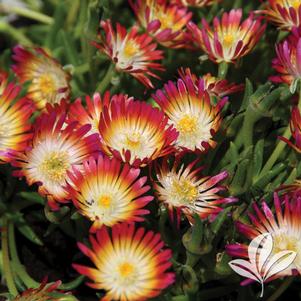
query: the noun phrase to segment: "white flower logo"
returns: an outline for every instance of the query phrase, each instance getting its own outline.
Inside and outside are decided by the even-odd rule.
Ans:
[[[248,248],[248,253],[249,261],[241,259],[233,260],[229,262],[230,267],[237,273],[242,276],[256,281],[260,283],[262,288],[260,297],[263,297],[264,289],[264,284],[268,279],[287,268],[292,264],[296,257],[297,253],[289,250],[281,251],[271,256],[273,248],[273,239],[271,233],[265,233],[258,236],[252,240]]]

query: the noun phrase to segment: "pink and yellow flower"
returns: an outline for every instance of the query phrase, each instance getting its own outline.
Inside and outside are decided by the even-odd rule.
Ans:
[[[185,81],[187,77],[191,78],[197,90],[200,84],[201,90],[205,90],[210,94],[208,95],[214,96],[220,98],[222,98],[229,95],[243,90],[245,85],[241,84],[237,85],[233,83],[229,83],[226,79],[220,79],[214,76],[213,76],[209,73],[206,74],[201,77],[199,77],[191,72],[190,68],[186,68],[186,69],[181,68],[179,71],[179,74],[183,81]]]
[[[178,134],[172,126],[168,126],[168,119],[163,112],[147,103],[124,98],[112,101],[110,106],[104,108],[100,121],[99,128],[102,139],[102,149],[105,154],[116,157],[124,162],[128,162],[134,166],[141,166],[146,164],[159,157],[165,156],[174,150],[173,146],[177,138]]]
[[[50,112],[44,113],[35,121],[33,139],[25,151],[17,154],[13,164],[22,169],[15,171],[15,175],[20,177],[25,176],[29,185],[36,183],[39,187],[38,191],[42,196],[47,196],[50,206],[55,209],[57,206],[56,202],[67,202],[69,198],[68,194],[63,186],[68,178],[67,174],[74,166],[80,168],[82,162],[100,149],[99,141],[97,135],[98,134],[86,135],[90,129],[89,125],[78,127],[77,122],[66,125],[66,114],[62,113],[58,115],[57,111],[54,107]]]
[[[268,0],[268,2],[265,9],[260,12],[265,14],[267,19],[268,20],[276,25],[280,30],[286,30],[290,31],[294,27],[298,27],[301,23],[301,4],[300,0]]]
[[[291,275],[294,273],[294,269],[301,273],[301,198],[293,199],[290,200],[287,195],[284,197],[283,204],[276,193],[274,195],[274,201],[275,215],[271,210],[264,200],[262,203],[261,209],[255,204],[252,205],[256,214],[248,213],[251,224],[246,224],[239,222],[236,223],[238,231],[251,240],[263,233],[268,233],[272,235],[273,241],[273,247],[271,255],[273,255],[281,251],[293,251],[297,254],[293,263],[286,269],[278,273],[276,277],[281,277]],[[226,247],[227,253],[232,256],[239,257],[248,258],[248,247],[243,244],[233,244]]]
[[[70,94],[70,89],[69,85],[70,75],[63,70],[61,65],[42,48],[36,48],[26,49],[20,46],[16,46],[14,49],[13,59],[17,62],[12,68],[16,74],[20,82],[23,83],[30,81],[28,89],[28,97],[33,100],[38,110],[44,109],[47,103],[53,104],[58,103],[63,99],[68,99]]]
[[[100,43],[93,43],[98,49],[109,57],[115,65],[116,70],[122,72],[126,72],[130,74],[149,88],[153,88],[153,85],[149,77],[160,78],[150,69],[159,70],[164,70],[163,66],[159,63],[154,62],[163,58],[163,52],[159,50],[156,50],[157,44],[146,34],[138,34],[139,27],[135,26],[130,29],[127,33],[127,30],[117,22],[116,31],[114,30],[110,20],[100,22],[106,36],[99,35]]]
[[[192,223],[193,221],[193,215],[198,214],[203,220],[212,214],[217,214],[224,209],[220,205],[236,201],[236,199],[231,197],[226,198],[218,195],[219,192],[225,190],[225,186],[219,186],[217,185],[229,175],[226,171],[220,173],[212,177],[208,176],[202,176],[201,171],[204,167],[196,167],[197,160],[186,166],[183,164],[175,163],[171,169],[168,165],[168,163],[165,159],[161,167],[157,168],[156,174],[158,181],[156,181],[154,185],[159,201],[163,202],[168,208],[172,216],[173,209],[176,209],[177,215],[182,211]]]
[[[171,124],[175,127],[179,134],[176,145],[180,148],[192,151],[198,150],[201,151],[205,151],[209,147],[213,147],[217,144],[212,139],[222,123],[221,110],[226,100],[227,99],[221,99],[215,107],[210,102],[210,97],[207,91],[204,91],[200,80],[198,83],[198,87],[195,86],[195,81],[191,77],[187,75],[184,80],[179,78],[176,85],[170,81],[164,85],[164,90],[157,90],[155,94],[152,96],[161,108],[169,118]]]
[[[261,24],[260,20],[254,18],[253,14],[251,13],[248,18],[241,23],[242,15],[242,9],[232,9],[229,13],[225,12],[222,16],[220,21],[216,16],[213,21],[213,27],[212,29],[204,18],[202,21],[203,28],[200,29],[197,25],[192,22],[187,23],[192,38],[196,45],[201,48],[206,52],[211,60],[218,63],[225,62],[229,63],[234,62],[238,59],[248,54],[256,45],[265,30],[265,25]]]
[[[154,197],[142,195],[151,188],[145,184],[147,177],[139,177],[140,170],[133,168],[126,164],[122,167],[120,161],[114,158],[112,160],[107,157],[99,156],[97,160],[92,157],[87,161],[84,162],[82,172],[75,167],[68,173],[69,177],[68,185],[67,189],[72,199],[74,204],[78,209],[81,214],[85,216],[93,222],[90,231],[94,232],[103,225],[110,226],[120,222],[132,222],[145,220],[141,217],[150,211],[143,209]]]
[[[10,162],[13,158],[15,152],[23,151],[25,150],[30,139],[32,138],[31,127],[29,120],[33,111],[33,103],[26,98],[17,99],[21,89],[21,87],[17,86],[13,83],[8,83],[7,78],[7,74],[3,72],[0,72],[0,164]]]
[[[171,0],[171,3],[179,5],[195,7],[201,7],[208,6],[212,5],[221,1],[222,0]]]
[[[90,239],[92,250],[81,243],[78,244],[82,252],[91,259],[95,267],[89,267],[76,264],[73,265],[78,272],[90,278],[94,282],[86,284],[95,289],[103,289],[107,293],[99,300],[106,301],[120,300],[143,301],[158,296],[161,291],[173,283],[175,279],[174,273],[166,271],[172,266],[170,260],[172,255],[170,249],[164,249],[164,244],[161,240],[160,235],[142,228],[135,229],[134,224],[122,224],[113,226],[111,236],[108,232],[107,228],[103,227],[97,231],[96,236],[91,235]]]
[[[301,79],[301,44],[300,29],[293,29],[293,34],[289,36],[289,38],[282,43],[276,45],[276,51],[277,57],[272,60],[272,66],[279,74],[275,76],[271,76],[270,79],[274,82],[280,83],[284,82],[290,85],[296,80]]]
[[[192,12],[188,12],[186,8],[171,4],[166,0],[128,0],[133,9],[141,26],[146,29],[149,34],[155,38],[158,43],[166,47],[173,48],[187,47],[187,40],[185,34],[186,26],[192,16]]]
[[[291,147],[299,153],[301,153],[301,117],[299,109],[296,107],[295,106],[292,110],[290,124],[291,133],[294,140],[294,143],[284,137],[278,137],[285,142]]]

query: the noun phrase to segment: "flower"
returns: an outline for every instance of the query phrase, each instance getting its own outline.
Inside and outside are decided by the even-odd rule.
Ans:
[[[173,48],[187,47],[187,40],[185,34],[186,26],[192,16],[192,12],[188,12],[186,8],[175,5],[169,4],[167,0],[128,0],[135,13],[140,24],[151,36],[155,38],[158,43],[166,47]]]
[[[107,157],[99,156],[97,160],[92,157],[87,161],[84,162],[82,172],[74,166],[73,170],[68,172],[69,178],[67,189],[75,205],[81,214],[87,217],[94,222],[91,231],[94,232],[103,225],[112,226],[119,222],[123,222],[143,221],[142,215],[148,214],[150,212],[142,208],[154,198],[151,196],[141,196],[151,188],[144,185],[148,177],[139,177],[140,169],[130,168],[127,164],[122,167],[120,161],[114,158],[112,160]]]
[[[149,104],[131,99],[122,98],[119,100],[113,100],[110,106],[104,108],[99,125],[100,134],[103,140],[102,147],[103,152],[110,156],[113,156],[125,162],[129,162],[132,166],[142,166],[159,157],[165,156],[174,150],[173,145],[177,138],[178,134],[172,126],[167,126],[168,118],[158,108],[154,108]]]
[[[289,85],[293,84],[295,80],[301,80],[301,38],[299,35],[300,29],[293,29],[293,34],[289,36],[288,40],[286,40],[282,43],[276,45],[276,51],[277,57],[272,60],[272,66],[279,74],[275,76],[271,76],[270,79],[274,82],[281,83],[283,82]]]
[[[121,224],[113,226],[111,236],[108,232],[107,228],[103,227],[97,231],[96,236],[90,234],[91,250],[81,243],[77,243],[80,249],[94,263],[95,268],[88,267],[77,264],[72,265],[78,272],[90,278],[94,283],[86,283],[91,287],[97,289],[104,289],[107,293],[101,300],[103,301],[120,300],[143,301],[159,295],[161,291],[174,282],[175,278],[174,274],[166,271],[171,265],[170,259],[172,255],[170,249],[163,249],[164,244],[161,240],[160,235],[142,228],[135,229],[134,224]]]
[[[264,200],[262,203],[261,210],[254,202],[253,207],[256,214],[248,213],[251,224],[245,224],[240,222],[236,222],[237,230],[251,240],[263,233],[268,233],[272,235],[273,245],[271,256],[281,251],[293,251],[297,254],[293,263],[286,269],[278,273],[276,277],[281,277],[289,275],[292,275],[294,270],[298,270],[299,274],[301,270],[301,198],[293,199],[290,200],[287,195],[284,198],[283,205],[277,194],[274,192],[274,199],[275,215],[271,210]],[[232,256],[248,258],[247,245],[237,244],[233,244],[226,247],[227,253]]]
[[[295,140],[295,144],[294,145],[291,141],[284,137],[278,137],[285,142],[291,147],[299,153],[301,153],[301,116],[298,107],[294,107],[292,110],[290,123],[290,127],[293,139]]]
[[[25,98],[17,99],[21,89],[21,87],[17,86],[13,83],[8,83],[7,79],[8,75],[4,72],[0,72],[0,164],[12,161],[15,152],[24,151],[30,139],[32,138],[31,127],[29,120],[33,111],[32,102]]]
[[[196,167],[197,160],[186,166],[177,162],[175,162],[172,168],[169,168],[167,161],[165,159],[161,167],[157,168],[156,174],[158,181],[155,182],[154,187],[158,196],[158,200],[164,203],[172,214],[174,208],[177,209],[178,216],[181,210],[191,222],[193,220],[193,215],[198,214],[202,219],[206,218],[212,214],[216,214],[223,210],[219,205],[233,202],[237,200],[231,197],[227,198],[218,195],[218,192],[225,190],[225,187],[216,185],[228,176],[226,170],[212,177],[208,176],[201,176],[200,172],[204,167]]]
[[[39,184],[39,193],[44,196],[47,196],[49,204],[53,209],[57,208],[56,202],[66,202],[69,198],[68,194],[63,187],[67,178],[67,171],[72,169],[73,166],[80,168],[82,162],[100,149],[99,142],[97,138],[97,134],[86,135],[90,129],[89,125],[78,127],[76,122],[72,123],[67,126],[65,122],[66,118],[66,114],[62,113],[58,114],[59,109],[53,108],[48,112],[43,113],[35,122],[33,138],[28,148],[22,153],[18,153],[12,164],[22,169],[15,171],[15,175],[20,177],[25,176],[29,186],[35,183]]]
[[[213,136],[219,128],[222,120],[221,115],[221,109],[227,99],[223,99],[215,106],[211,105],[208,92],[203,90],[201,86],[201,81],[198,82],[198,87],[195,86],[195,81],[190,76],[186,76],[184,80],[179,78],[176,85],[170,81],[164,85],[164,90],[157,90],[155,94],[151,95],[161,108],[169,118],[171,123],[179,132],[179,136],[177,140],[176,145],[180,148],[192,151],[198,150],[201,151],[205,151],[209,147],[214,147],[216,143],[212,139]]]
[[[197,90],[199,85],[201,86],[201,90],[206,90],[209,94],[210,96],[214,96],[220,98],[222,98],[229,95],[243,90],[244,89],[244,85],[243,84],[237,85],[233,83],[229,83],[226,79],[220,79],[211,75],[212,74],[208,73],[203,76],[198,78],[196,75],[191,72],[190,68],[183,69],[182,67],[179,71],[179,74],[183,81],[185,81],[187,77],[191,78]]]
[[[42,48],[24,48],[21,46],[17,46],[13,49],[14,53],[13,58],[16,63],[12,68],[16,74],[20,82],[23,83],[30,80],[30,84],[28,90],[28,97],[33,100],[38,110],[44,109],[47,103],[53,104],[58,103],[63,99],[68,99],[70,94],[70,89],[69,85],[70,75],[63,70],[61,65]]]
[[[45,278],[45,279],[40,285],[38,288],[30,288],[26,290],[19,295],[15,297],[12,301],[56,301],[65,300],[66,294],[64,294],[60,293],[60,297],[57,290],[57,288],[61,285],[61,281],[57,281],[52,284],[47,285],[47,278]]]
[[[179,5],[188,6],[197,7],[201,7],[213,5],[215,3],[217,3],[221,1],[222,0],[173,0],[170,2]]]
[[[294,27],[301,25],[301,2],[298,0],[268,0],[268,4],[267,4],[265,9],[260,12],[265,14],[267,19],[268,20],[276,25],[280,29],[289,31]]]
[[[242,9],[232,9],[229,13],[225,12],[221,18],[221,22],[216,16],[213,21],[213,28],[212,30],[205,19],[202,19],[203,28],[201,29],[197,27],[197,25],[192,22],[188,22],[188,29],[194,42],[208,54],[209,58],[216,63],[226,62],[228,63],[233,62],[249,53],[255,46],[265,30],[265,25],[261,25],[260,20],[255,20],[252,13],[249,16],[246,20],[241,23],[242,13]]]
[[[139,28],[136,26],[132,27],[128,33],[125,28],[118,23],[116,26],[116,31],[114,31],[110,19],[106,21],[101,21],[101,26],[105,33],[105,37],[99,35],[100,42],[94,44],[98,49],[109,57],[115,65],[117,71],[130,73],[134,77],[141,82],[148,88],[153,88],[153,85],[149,77],[160,78],[150,69],[159,70],[164,70],[161,64],[153,62],[163,58],[163,52],[159,50],[156,50],[157,44],[153,42],[152,38],[145,34],[138,34]]]

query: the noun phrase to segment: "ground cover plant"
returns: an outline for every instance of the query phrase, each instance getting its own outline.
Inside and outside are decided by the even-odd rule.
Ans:
[[[1,0],[0,5],[0,150],[1,300],[36,301],[75,301],[112,300],[131,301],[276,300],[301,299],[300,283],[301,263],[301,167],[299,163],[301,148],[301,0],[234,1],[221,0]]]

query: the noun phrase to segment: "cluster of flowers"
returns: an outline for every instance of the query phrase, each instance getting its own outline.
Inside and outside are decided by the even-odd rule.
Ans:
[[[230,94],[242,90],[243,86],[230,83],[224,79],[219,79],[209,74],[199,77],[187,69],[179,69],[179,77],[176,82],[169,81],[152,95],[156,107],[123,94],[111,95],[108,91],[102,95],[97,94],[70,102],[70,76],[54,58],[43,49],[18,46],[14,48],[12,69],[19,83],[29,82],[27,96],[19,98],[21,86],[8,81],[8,75],[3,71],[0,76],[0,160],[15,167],[14,176],[25,177],[29,185],[37,184],[39,193],[47,198],[49,206],[54,210],[58,210],[61,204],[72,202],[79,212],[92,222],[90,230],[91,249],[80,243],[78,248],[94,262],[95,268],[74,264],[74,269],[92,279],[91,287],[106,290],[105,300],[142,300],[156,296],[165,288],[175,281],[175,274],[169,271],[172,252],[164,246],[159,234],[135,226],[135,222],[143,221],[149,212],[146,207],[155,197],[150,193],[151,187],[159,203],[168,208],[171,216],[179,221],[182,212],[192,225],[195,213],[202,219],[213,219],[223,209],[223,205],[237,201],[234,197],[226,197],[219,192],[227,189],[219,183],[227,177],[227,171],[222,171],[214,176],[203,176],[197,159],[185,164],[184,156],[198,158],[215,147],[214,136],[222,125],[222,110]],[[213,62],[220,63],[232,63],[251,52],[266,29],[257,13],[263,14],[280,28],[292,32],[287,40],[276,47],[277,56],[272,65],[279,74],[270,78],[276,82],[283,82],[295,87],[301,77],[301,32],[300,26],[301,1],[269,1],[264,10],[252,13],[242,22],[242,9],[232,10],[213,20],[213,28],[204,19],[200,28],[191,21],[192,13],[188,11],[188,5],[201,7],[218,1],[206,0],[176,0],[172,1],[158,0],[131,0],[130,4],[136,15],[140,26],[134,26],[128,31],[118,23],[115,30],[110,20],[101,22],[102,31],[94,45],[111,59],[117,71],[129,73],[149,88],[154,88],[149,77],[159,77],[151,70],[164,70],[162,64],[155,62],[163,58],[163,51],[157,49],[157,43],[165,47],[202,49]],[[270,232],[273,236],[275,245],[273,252],[286,249],[295,250],[298,254],[293,264],[279,275],[290,275],[296,270],[301,271],[301,225],[299,220],[301,215],[301,200],[291,193],[291,201],[287,195],[283,202],[275,195],[276,220],[266,203],[262,202],[262,212],[255,203],[254,208],[257,216],[249,214],[252,225],[237,223],[238,230],[251,239],[261,233]],[[291,130],[296,144],[286,140],[292,147],[301,153],[301,118],[298,108],[292,108]],[[247,258],[247,246],[239,244],[227,245],[228,254]],[[295,191],[299,181],[288,189]],[[138,34],[140,27],[146,29],[144,34]],[[286,207],[282,215],[282,203]]]

